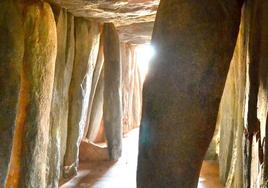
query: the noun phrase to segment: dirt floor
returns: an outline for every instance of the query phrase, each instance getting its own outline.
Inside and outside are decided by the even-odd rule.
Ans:
[[[60,188],[136,188],[136,167],[137,163],[138,143],[138,136],[139,130],[135,129],[126,135],[123,142],[123,154],[119,161],[117,162],[102,161],[86,162],[80,164],[78,175],[73,178],[61,186]],[[220,185],[218,179],[218,167],[216,163],[211,161],[204,161],[201,172],[199,180],[198,188],[223,188],[224,186]]]

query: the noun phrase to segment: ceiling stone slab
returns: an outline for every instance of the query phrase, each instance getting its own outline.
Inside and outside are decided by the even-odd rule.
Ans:
[[[134,23],[149,22],[154,21],[157,9],[159,4],[159,0],[50,0],[54,3],[58,4],[63,7],[67,9],[76,16],[80,17],[84,17],[88,19],[93,19],[97,20],[101,22],[113,22],[116,26],[129,25]]]
[[[125,42],[133,44],[141,44],[148,43],[151,41],[151,37],[154,25],[154,23],[153,21],[151,22],[133,23],[133,24],[117,27],[117,30],[119,34],[120,40],[121,42]]]
[[[136,44],[148,43],[151,39],[151,36],[153,28],[153,24],[159,3],[160,0],[49,0],[50,2],[55,3],[66,9],[70,12],[77,17],[83,17],[89,20],[94,20],[102,23],[109,22],[113,22],[116,27],[120,37],[121,42],[126,42]]]

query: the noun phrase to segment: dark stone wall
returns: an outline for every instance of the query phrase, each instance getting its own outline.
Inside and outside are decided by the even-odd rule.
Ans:
[[[228,71],[235,45],[239,27],[241,6],[237,1],[226,2],[224,1],[219,2],[209,0],[200,2],[194,1],[162,0],[159,7],[154,28],[152,43],[156,51],[156,57],[152,60],[147,78],[144,84],[143,97],[143,109],[140,133],[138,166],[137,177],[137,185],[139,188],[146,187],[196,187],[203,158],[213,135],[216,122],[219,105]]]
[[[268,32],[267,28],[268,22],[268,16],[265,10],[268,8],[268,4],[263,1],[247,1],[243,7],[240,28],[240,32],[235,51],[229,72],[221,102],[218,117],[218,123],[220,127],[220,151],[219,155],[220,175],[221,182],[227,187],[267,187],[267,151],[265,153],[267,133],[267,80],[267,53],[268,48],[267,43],[268,37]]]
[[[23,25],[18,7],[16,5],[13,1],[5,0],[0,2],[0,70],[0,83],[1,87],[0,94],[0,187],[4,187],[4,183],[7,175],[9,161],[11,156],[11,151],[13,139],[14,130],[17,123],[17,117],[19,102],[21,74],[24,50],[24,36]]]

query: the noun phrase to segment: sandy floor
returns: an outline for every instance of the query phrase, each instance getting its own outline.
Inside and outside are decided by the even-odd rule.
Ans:
[[[138,143],[138,129],[135,129],[128,134],[124,139],[123,146],[123,155],[121,159],[116,163],[112,163],[108,161],[91,162],[85,163],[81,163],[78,174],[72,179],[61,186],[61,188],[136,188],[136,167],[137,163]],[[199,181],[198,188],[223,188],[223,186],[219,184],[218,179],[218,166],[213,162],[208,161],[204,161],[201,172]]]

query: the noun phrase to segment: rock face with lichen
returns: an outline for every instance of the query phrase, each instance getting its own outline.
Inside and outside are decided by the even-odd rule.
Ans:
[[[10,18],[8,19],[1,15],[0,18],[5,19],[0,21],[2,36],[6,37],[4,42],[2,37],[0,44],[5,44],[5,48],[9,50],[5,54],[1,54],[1,63],[7,66],[5,72],[11,76],[9,81],[13,85],[2,84],[10,89],[3,92],[10,95],[2,98],[7,100],[12,99],[8,104],[2,103],[4,105],[2,109],[6,108],[9,112],[5,117],[11,123],[6,123],[1,118],[1,123],[5,124],[9,128],[0,132],[9,135],[9,139],[4,139],[0,142],[7,144],[13,150],[10,157],[10,151],[6,150],[6,159],[0,160],[5,162],[9,167],[8,175],[6,179],[6,187],[46,187],[46,182],[45,178],[46,170],[46,157],[48,144],[49,130],[49,120],[54,74],[55,61],[57,49],[56,48],[57,43],[55,22],[53,14],[49,4],[41,2],[29,3],[25,3],[19,6],[10,2],[2,2],[3,13]],[[3,179],[6,174],[2,174],[0,183],[3,187]],[[13,116],[10,109],[12,105],[17,105],[13,111]],[[1,172],[6,173],[6,169],[1,170]],[[7,143],[9,140],[14,142]],[[4,20],[9,20],[7,23]],[[7,72],[12,69],[12,72]]]
[[[37,187],[44,188],[46,187],[46,162],[45,164],[49,139],[49,120],[53,86],[55,61],[57,50],[57,41],[55,20],[51,8],[47,3],[39,2],[32,4],[26,4],[23,11],[26,12],[24,19],[25,45],[22,78],[23,76],[23,82],[22,87],[26,93],[23,100],[27,100],[27,107],[24,112],[24,136],[22,140],[22,159],[21,168],[20,187],[31,188]]]
[[[151,64],[150,71],[144,84],[143,99],[143,112],[140,133],[138,166],[137,175],[137,187],[141,188],[160,187],[186,187],[193,188],[197,186],[200,168],[215,127],[218,109],[228,70],[235,44],[239,26],[241,5],[237,1],[218,3],[213,1],[198,2],[171,0],[162,0],[157,15],[152,42],[157,50],[157,53]],[[233,19],[227,19],[223,7],[229,10],[228,15]],[[209,3],[209,6],[204,5],[205,2]],[[166,20],[175,20],[170,22]]]
[[[9,165],[8,177],[6,179],[6,187],[46,187],[46,158],[49,134],[49,122],[51,101],[54,76],[54,71],[57,48],[56,28],[53,14],[49,4],[43,2],[25,3],[19,6],[4,2],[3,11],[7,16],[12,12],[11,20],[8,23],[13,23],[12,27],[8,24],[0,28],[5,28],[1,36],[5,36],[6,44],[13,46],[6,49],[12,50],[6,52],[6,56],[1,55],[1,62],[5,63],[7,70],[14,70],[8,74],[13,77],[12,85],[9,86],[9,90],[3,92],[7,94],[12,91],[8,97],[2,96],[8,100],[12,98],[12,102],[7,103],[6,109],[9,111],[12,105],[16,105],[12,115],[11,111],[6,116],[10,123],[0,122],[10,126],[5,131],[10,137],[7,141],[12,139],[13,143],[5,143],[12,146],[12,155],[8,156],[10,152],[6,150],[7,154],[6,165]],[[9,131],[14,129],[14,135]],[[6,23],[3,19],[0,23]],[[5,142],[5,138],[1,143]],[[2,178],[1,185],[3,185]],[[1,176],[5,178],[5,175]]]

